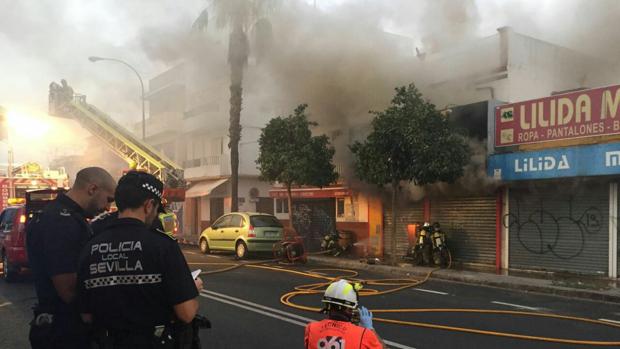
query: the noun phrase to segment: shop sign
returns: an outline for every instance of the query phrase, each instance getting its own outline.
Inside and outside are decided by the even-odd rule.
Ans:
[[[620,134],[620,85],[613,86],[580,91],[516,103],[498,106],[495,111],[495,146],[500,147],[597,136]]]
[[[620,143],[603,144],[553,149],[539,151],[496,154],[489,157],[487,170],[488,176],[505,181],[567,177],[609,175],[620,174]]]
[[[351,190],[346,188],[296,188],[291,190],[291,197],[301,199],[305,198],[309,199],[343,197],[351,195]],[[270,197],[275,198],[287,198],[288,196],[286,189],[278,189],[274,190],[269,190]]]

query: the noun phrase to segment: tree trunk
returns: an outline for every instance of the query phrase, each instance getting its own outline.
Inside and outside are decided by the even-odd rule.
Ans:
[[[391,234],[390,247],[390,265],[396,265],[396,239],[397,231],[396,227],[397,207],[397,197],[399,188],[398,187],[398,180],[394,179],[392,182],[392,228],[390,234]]]
[[[289,183],[287,186],[288,207],[289,217],[289,227],[294,230],[293,223],[292,201],[292,195],[291,186]]]
[[[229,141],[231,168],[231,212],[239,211],[238,197],[239,155],[239,143],[241,136],[241,131],[240,116],[242,108],[242,91],[243,71],[248,54],[245,34],[240,26],[235,28],[229,37],[229,60],[231,71],[230,100]]]

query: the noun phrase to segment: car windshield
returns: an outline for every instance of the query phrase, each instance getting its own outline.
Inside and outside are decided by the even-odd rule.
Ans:
[[[255,216],[251,216],[250,219],[251,225],[255,227],[282,227],[282,225],[278,219],[276,217],[267,215],[259,215]]]

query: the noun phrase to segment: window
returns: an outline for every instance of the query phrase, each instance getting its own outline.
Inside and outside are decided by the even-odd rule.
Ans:
[[[7,231],[12,229],[15,215],[17,211],[16,209],[7,209],[3,215],[3,219],[2,220],[1,225],[4,231]]]
[[[254,227],[283,227],[279,220],[275,217],[270,215],[256,215],[250,217],[250,224]]]
[[[336,211],[337,217],[344,217],[345,215],[345,199],[343,198],[337,198],[336,201],[337,205],[336,206]]]
[[[243,223],[242,216],[238,215],[234,215],[230,216],[232,217],[230,221],[230,227],[243,227]]]
[[[215,221],[217,222],[213,224],[212,228],[215,229],[225,228],[230,226],[231,216],[225,216]]]
[[[288,199],[276,199],[276,213],[287,213],[289,212],[288,207]]]

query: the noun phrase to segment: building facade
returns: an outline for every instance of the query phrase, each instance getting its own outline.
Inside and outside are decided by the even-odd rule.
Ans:
[[[455,262],[486,268],[575,272],[616,277],[617,261],[617,240],[613,232],[617,207],[615,184],[609,172],[592,174],[581,166],[570,176],[540,176],[540,168],[557,168],[565,158],[570,162],[615,150],[601,144],[613,142],[616,136],[601,136],[603,128],[615,126],[596,122],[600,109],[586,115],[586,107],[574,100],[570,107],[565,95],[557,97],[555,117],[573,107],[573,121],[580,117],[585,132],[592,136],[575,137],[581,130],[579,125],[576,131],[556,130],[549,134],[565,132],[567,136],[552,142],[536,137],[532,123],[550,123],[550,101],[541,110],[538,104],[542,98],[570,91],[613,84],[619,77],[617,66],[602,58],[578,52],[517,33],[508,28],[500,28],[497,34],[468,44],[425,56],[416,64],[434,73],[421,90],[440,108],[449,111],[450,118],[469,132],[470,144],[474,152],[471,165],[466,170],[465,176],[454,184],[429,186],[402,205],[397,221],[399,255],[408,247],[407,226],[414,223],[439,221],[447,234]],[[528,109],[528,120],[523,119],[523,132],[514,135],[511,144],[507,130],[496,129],[496,123],[509,122],[496,116],[506,103],[538,98],[533,111]],[[386,233],[391,229],[391,212],[386,208],[384,216]],[[602,97],[597,95],[590,104],[600,106]],[[576,151],[570,147],[595,147]],[[615,89],[609,103],[615,103]],[[385,233],[386,246],[389,246],[389,235]],[[505,144],[496,143],[503,137]],[[523,104],[532,106],[532,100]]]

